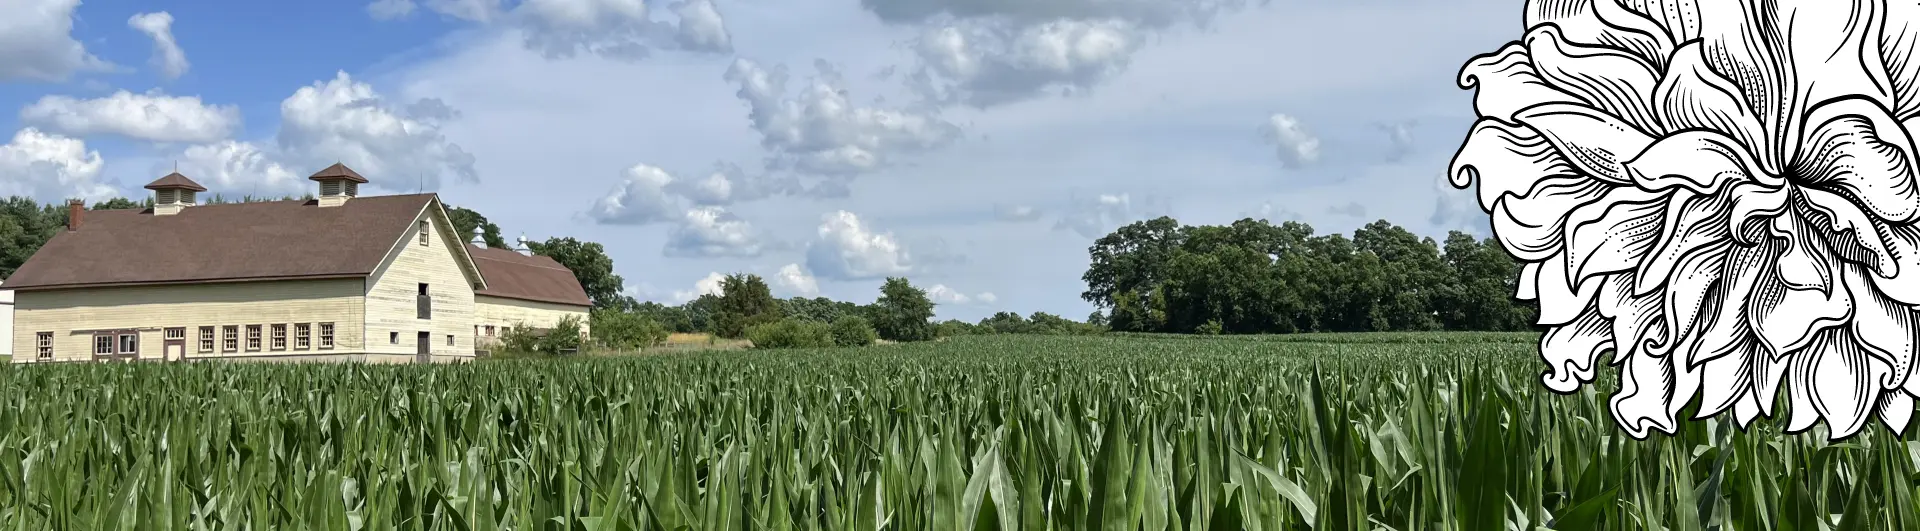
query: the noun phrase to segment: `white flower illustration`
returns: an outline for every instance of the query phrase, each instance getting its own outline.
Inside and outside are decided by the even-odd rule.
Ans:
[[[1740,426],[1772,413],[1778,394],[1787,394],[1788,431],[1802,432],[1824,422],[1832,439],[1851,437],[1876,418],[1897,433],[1909,423],[1920,378],[1913,378],[1920,285],[1920,188],[1916,187],[1914,132],[1920,109],[1920,5],[1863,0],[1529,0],[1524,39],[1468,61],[1459,84],[1475,91],[1478,117],[1449,172],[1456,188],[1478,184],[1477,196],[1505,249],[1524,264],[1518,296],[1539,302],[1546,387],[1567,394],[1592,381],[1601,364],[1619,366],[1620,388],[1610,403],[1618,424],[1637,439],[1655,430],[1674,434],[1679,413],[1697,399],[1700,419],[1731,409]]]

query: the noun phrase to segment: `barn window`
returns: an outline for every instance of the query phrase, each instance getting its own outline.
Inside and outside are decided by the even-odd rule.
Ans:
[[[94,348],[93,352],[96,357],[103,356],[111,356],[114,352],[114,337],[109,334],[98,334],[94,336]]]
[[[320,349],[330,349],[334,347],[334,323],[320,323]]]
[[[287,326],[284,324],[273,324],[271,330],[271,349],[277,351],[286,350],[287,342]]]
[[[310,348],[310,340],[311,328],[309,323],[300,323],[295,325],[295,349],[300,350],[305,350]]]
[[[398,344],[399,332],[390,332],[390,344]]]
[[[51,360],[53,353],[52,341],[53,337],[53,332],[36,332],[37,352],[37,357],[41,360]]]
[[[418,237],[419,245],[424,246],[429,245],[429,222],[424,220],[418,222]]]
[[[222,328],[222,352],[234,352],[238,350],[238,337],[239,329],[237,325],[224,325]]]
[[[203,326],[199,328],[199,351],[203,353],[211,353],[214,349],[214,327],[210,326]]]
[[[247,351],[261,351],[262,337],[261,325],[247,325]]]
[[[447,346],[455,346],[455,335],[451,334],[446,335]]]
[[[119,353],[125,355],[129,355],[137,353],[138,349],[138,334],[127,333],[119,335]]]

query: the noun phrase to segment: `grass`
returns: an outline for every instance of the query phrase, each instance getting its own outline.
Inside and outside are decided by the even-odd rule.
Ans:
[[[1082,337],[969,337],[868,349],[694,351],[662,356],[503,361],[443,366],[205,364],[10,366],[0,376],[0,529],[120,529],[143,523],[213,529],[1163,529],[1360,530],[1607,529],[1920,529],[1914,493],[1920,444],[1878,430],[1846,444],[1827,444],[1818,431],[1784,436],[1773,422],[1742,430],[1713,422],[1691,423],[1679,436],[1637,441],[1618,436],[1607,415],[1605,391],[1560,397],[1538,387],[1539,364],[1524,336],[1411,335],[1298,338]]]

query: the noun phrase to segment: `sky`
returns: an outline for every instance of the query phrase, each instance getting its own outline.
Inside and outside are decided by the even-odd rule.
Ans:
[[[1458,86],[1461,65],[1521,35],[1521,4],[1510,0],[679,0],[403,0],[284,2],[10,0],[0,3],[0,109],[0,158],[0,193],[39,199],[145,197],[143,185],[175,169],[224,196],[302,194],[316,187],[306,176],[339,161],[371,179],[362,194],[436,192],[449,204],[477,210],[514,238],[572,237],[603,244],[634,297],[672,305],[718,289],[719,276],[740,271],[765,277],[776,294],[871,302],[888,276],[903,276],[930,292],[938,317],[976,320],[999,311],[1052,313],[1080,320],[1095,308],[1079,298],[1092,241],[1127,223],[1168,214],[1186,224],[1225,224],[1241,218],[1304,221],[1321,233],[1346,232],[1381,218],[1438,240],[1454,229],[1487,236],[1485,217],[1468,193],[1445,184],[1445,168],[1474,119],[1470,92]]]

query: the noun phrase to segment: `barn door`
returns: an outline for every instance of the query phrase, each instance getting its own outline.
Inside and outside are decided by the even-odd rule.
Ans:
[[[416,343],[416,361],[419,363],[431,363],[431,332],[421,331],[418,335]]]

